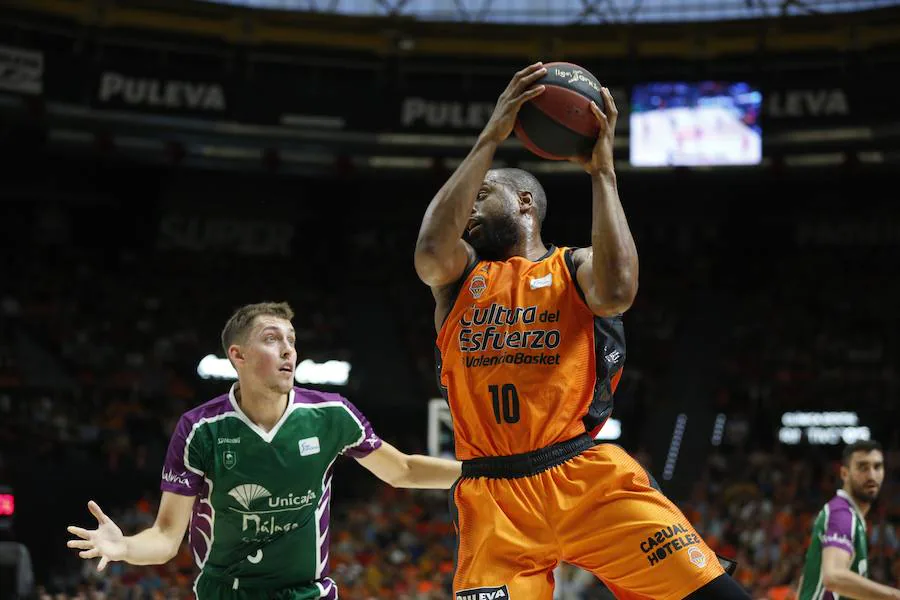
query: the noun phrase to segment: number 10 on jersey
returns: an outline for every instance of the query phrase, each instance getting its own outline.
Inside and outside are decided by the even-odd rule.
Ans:
[[[491,395],[493,410],[497,424],[512,424],[516,423],[520,420],[519,399],[515,385],[508,383],[501,386],[497,385],[489,385],[488,389]]]

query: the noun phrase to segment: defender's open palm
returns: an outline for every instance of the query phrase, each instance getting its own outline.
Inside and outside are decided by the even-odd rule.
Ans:
[[[94,501],[89,501],[88,508],[98,522],[98,529],[88,530],[73,526],[67,528],[68,532],[79,537],[80,539],[68,540],[67,547],[81,549],[79,556],[84,559],[91,559],[100,557],[98,571],[103,570],[110,561],[116,561],[124,559],[127,549],[127,545],[123,534],[119,527],[106,515]]]

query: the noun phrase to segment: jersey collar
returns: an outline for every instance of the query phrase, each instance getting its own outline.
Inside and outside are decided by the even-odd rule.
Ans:
[[[556,249],[555,245],[551,244],[550,245],[546,253],[542,256],[534,261],[535,263],[544,261],[545,260],[551,256],[552,256]]]
[[[836,491],[837,495],[846,500],[857,514],[864,524],[865,522],[865,518],[862,512],[851,495],[846,493],[842,488]]]
[[[242,421],[255,433],[263,440],[267,443],[271,443],[275,436],[294,408],[295,388],[290,389],[287,406],[283,414],[268,433],[255,423],[244,413],[236,400],[235,393],[238,383],[236,382],[232,384],[229,393],[229,400],[238,418]]]

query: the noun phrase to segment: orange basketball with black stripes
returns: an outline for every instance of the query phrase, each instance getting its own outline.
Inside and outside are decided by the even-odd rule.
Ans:
[[[544,65],[548,73],[532,85],[546,85],[545,92],[521,106],[514,130],[516,135],[531,152],[543,158],[553,160],[564,160],[571,156],[580,155],[585,156],[590,154],[598,136],[599,130],[596,118],[590,110],[591,101],[595,102],[601,111],[605,110],[600,84],[597,78],[585,68],[568,62],[552,62]]]

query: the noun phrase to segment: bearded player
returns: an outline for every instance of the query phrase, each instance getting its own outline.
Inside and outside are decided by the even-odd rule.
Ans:
[[[601,130],[591,156],[574,158],[590,175],[593,193],[590,248],[549,247],[540,236],[547,209],[546,193],[533,175],[518,169],[490,169],[496,149],[512,132],[519,108],[544,90],[534,83],[547,72],[539,62],[517,73],[499,98],[495,110],[471,151],[427,207],[416,245],[415,266],[420,279],[431,287],[436,302],[437,356],[440,384],[452,412],[457,458],[463,461],[461,481],[453,487],[451,508],[456,513],[459,543],[453,589],[457,600],[488,598],[550,600],[553,592],[552,570],[561,560],[596,574],[618,598],[682,599],[747,598],[678,509],[657,488],[648,473],[620,447],[594,441],[613,408],[613,396],[626,358],[622,314],[631,304],[638,288],[638,257],[619,197],[613,162],[613,136],[617,114],[610,92],[602,90],[607,113],[591,105]]]
[[[884,460],[881,446],[877,442],[867,440],[850,444],[844,448],[840,473],[843,485],[819,513],[814,522],[810,545],[807,552],[797,600],[835,600],[839,597],[880,600],[900,600],[900,590],[883,585],[868,579],[866,514],[877,497],[884,479]]]

